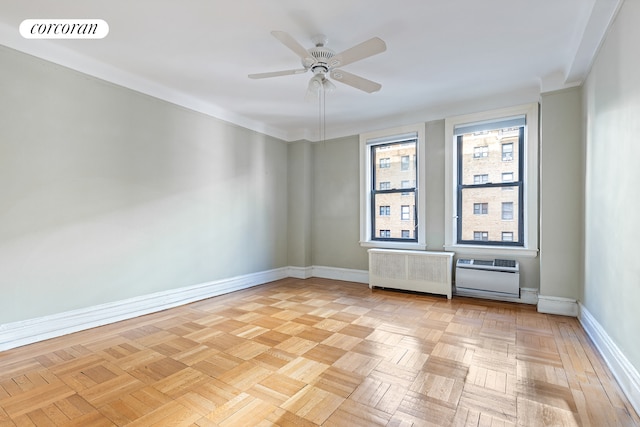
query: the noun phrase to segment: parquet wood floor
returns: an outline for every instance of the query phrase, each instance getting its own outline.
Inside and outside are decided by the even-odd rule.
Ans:
[[[640,421],[575,318],[538,314],[532,306],[459,298],[447,299],[439,297],[370,289],[366,285],[322,279],[285,280],[0,353],[0,426],[457,426],[640,426]]]

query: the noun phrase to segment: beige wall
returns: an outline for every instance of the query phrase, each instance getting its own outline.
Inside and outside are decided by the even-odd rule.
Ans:
[[[105,82],[0,46],[0,196],[0,323],[12,322],[239,275],[287,266],[287,144],[283,142]]]
[[[581,298],[583,304],[634,366],[640,371],[640,318],[638,306],[640,299],[640,265],[636,252],[640,237],[640,200],[638,186],[640,182],[640,140],[640,58],[637,47],[640,36],[640,1],[625,1],[600,50],[584,87],[583,102],[586,116],[585,135],[586,146],[585,235],[584,287]]]
[[[312,235],[312,265],[364,270],[368,270],[368,253],[359,245],[359,193],[359,136],[354,136],[326,141],[313,144],[313,182]]]
[[[581,134],[582,115],[581,102],[581,88],[577,88],[542,94],[541,124],[540,182],[540,214],[542,226],[540,230],[540,295],[578,299],[582,277],[584,206],[584,152]]]
[[[311,252],[311,245],[312,193],[313,168],[312,157],[312,145],[307,141],[303,140],[290,143],[288,147],[288,210],[288,224],[287,228],[288,240],[287,252],[288,256],[288,265],[298,267],[307,267],[312,265]]]

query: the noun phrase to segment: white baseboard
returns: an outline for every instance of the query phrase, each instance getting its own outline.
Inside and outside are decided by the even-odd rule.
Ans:
[[[309,267],[286,267],[219,280],[192,286],[174,289],[66,312],[0,325],[0,352],[9,349],[132,318],[175,307],[197,301],[289,277],[304,279],[316,277],[364,283],[368,283],[368,271],[318,266]]]
[[[629,361],[603,328],[584,306],[579,304],[579,320],[585,330],[606,362],[624,393],[637,413],[640,413],[640,375],[637,370]]]
[[[520,291],[520,302],[526,304],[528,304],[537,305],[538,301],[538,291],[540,291],[536,288],[521,288]]]
[[[0,325],[0,351],[6,350],[32,343],[144,315],[239,290],[248,288],[288,277],[288,268],[285,267],[206,283],[192,286],[184,287],[123,300],[37,318]]]
[[[538,303],[538,289],[532,288],[520,288],[520,297],[514,297],[487,291],[473,290],[458,289],[454,287],[454,295],[464,297],[471,297],[491,300],[526,304],[530,304],[534,305]]]
[[[575,317],[578,317],[578,304],[576,300],[568,298],[551,296],[538,295],[537,311],[541,313],[560,315]]]
[[[301,279],[307,279],[313,277],[313,267],[301,267],[289,266],[288,269],[288,277],[296,278]]]
[[[319,266],[312,266],[312,276],[315,277],[323,278],[346,281],[368,284],[369,282],[369,274],[367,270],[358,270],[333,267]]]

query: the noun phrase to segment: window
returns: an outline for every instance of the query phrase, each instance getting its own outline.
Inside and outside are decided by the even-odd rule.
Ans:
[[[488,203],[474,203],[474,215],[484,215],[488,214]]]
[[[401,235],[403,239],[407,239],[410,238],[410,230],[402,230]]]
[[[502,241],[509,242],[513,241],[513,232],[502,232]]]
[[[401,188],[405,189],[406,188],[410,188],[411,186],[411,182],[408,180],[402,180],[401,183]],[[410,195],[412,194],[408,192],[403,192],[402,194],[403,196]]]
[[[382,238],[390,238],[391,236],[391,231],[387,229],[386,230],[382,230],[382,228],[379,232],[379,237]]]
[[[474,184],[483,184],[488,182],[488,174],[476,174],[478,175],[474,175]]]
[[[513,159],[513,143],[504,143],[506,144],[502,144],[502,161],[512,161]]]
[[[361,216],[360,241],[362,246],[401,249],[425,249],[425,232],[420,226],[423,222],[426,209],[425,199],[419,196],[419,190],[424,180],[423,172],[425,163],[422,153],[424,152],[424,124],[420,124],[360,135],[360,146],[361,164],[360,173],[362,189],[360,193],[360,208]],[[389,159],[389,167],[380,168],[381,159]],[[409,231],[408,238],[403,231]],[[390,207],[388,216],[386,206]],[[386,215],[380,215],[382,205],[382,211]]]
[[[503,202],[502,205],[502,220],[513,220],[513,211],[514,207],[513,202]]]
[[[401,208],[401,220],[406,221],[410,220],[410,206],[406,205],[402,205]]]
[[[449,118],[445,119],[445,132],[447,143],[445,147],[445,249],[462,254],[474,254],[499,257],[511,255],[533,257],[538,254],[538,148],[538,103]],[[495,208],[488,209],[487,214],[481,214],[482,207],[473,207],[479,203],[495,204]],[[475,232],[486,232],[488,238],[479,240]],[[512,240],[506,238],[502,240],[502,232],[512,234]],[[487,157],[477,157],[483,155],[482,147],[487,147]],[[480,175],[489,175],[488,181],[484,183]]]
[[[401,170],[409,170],[410,160],[410,156],[408,155],[406,155],[401,157]]]
[[[390,163],[390,158],[381,158],[379,161],[379,166],[381,169],[386,168],[390,168],[391,162]]]
[[[390,206],[380,206],[379,215],[382,216],[390,216]]]
[[[473,234],[474,241],[488,241],[488,232],[486,231],[474,231]]]
[[[488,146],[481,146],[477,147],[474,147],[474,153],[473,157],[476,158],[484,158],[488,157]]]
[[[524,118],[489,123],[469,124],[456,128],[456,136],[458,159],[457,190],[458,206],[457,243],[467,243],[481,241],[487,244],[505,244],[503,239],[492,241],[484,237],[479,239],[476,230],[484,230],[496,240],[501,236],[501,220],[513,220],[517,217],[521,218],[515,210],[517,206],[522,206],[523,181],[518,178],[522,176],[522,163],[516,173],[504,171],[505,167],[513,168],[512,163],[504,163],[504,159],[524,159],[517,154],[523,151]],[[474,157],[479,146],[486,148],[490,151],[499,151],[503,153],[502,159],[488,158],[486,162],[478,163],[468,160],[472,148]],[[476,180],[476,176],[488,175],[497,172],[501,175],[509,173],[513,174],[511,181],[507,182],[490,183],[482,178]],[[498,200],[502,207],[500,217],[489,214],[487,200]],[[520,238],[507,244],[517,244],[523,242]],[[520,223],[516,235],[521,236],[522,227]],[[507,193],[501,191],[506,188],[515,190]]]

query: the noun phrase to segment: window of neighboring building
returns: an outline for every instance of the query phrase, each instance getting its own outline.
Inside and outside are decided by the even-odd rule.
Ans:
[[[474,203],[474,215],[484,215],[488,214],[488,203]]]
[[[475,158],[484,158],[488,157],[488,146],[477,146],[479,147],[474,147],[473,156]]]
[[[445,134],[448,142],[445,147],[445,231],[445,249],[464,254],[473,252],[490,255],[504,255],[516,252],[524,256],[537,256],[538,245],[538,104],[520,106],[445,119]],[[496,204],[496,208],[483,214],[482,203]],[[482,147],[487,147],[486,152],[492,154],[480,161],[476,161],[483,153]],[[478,239],[478,232],[487,232],[486,238]],[[481,175],[488,175],[495,178],[484,180]],[[512,233],[512,238],[507,234],[502,239],[502,233]]]
[[[513,220],[513,215],[514,203],[512,202],[503,202],[502,205],[502,220]]]
[[[513,147],[513,143],[504,143],[506,144],[502,144],[502,161],[512,161],[513,159],[513,152],[514,148]]]
[[[504,183],[509,182],[513,182],[514,175],[513,172],[506,172],[502,173],[502,182]],[[506,187],[502,187],[502,190],[513,190],[513,187],[507,186]]]
[[[513,232],[502,232],[502,241],[509,242],[513,241]]]
[[[390,158],[380,158],[379,161],[379,166],[381,169],[386,168],[390,168],[391,163]]]
[[[401,220],[406,221],[410,220],[410,206],[406,205],[402,205],[401,208]]]
[[[482,184],[487,183],[489,179],[488,180],[489,175],[487,174],[477,174],[475,175],[474,176],[474,184]]]
[[[410,156],[408,155],[406,155],[401,157],[401,170],[409,170],[410,166]]]
[[[411,188],[412,186],[410,181],[408,180],[402,180],[401,183],[401,188],[405,189],[406,188]],[[408,192],[403,192],[402,194],[403,196],[410,195],[412,194]]]
[[[423,224],[426,205],[423,198],[418,198],[418,192],[424,179],[424,160],[421,155],[424,151],[424,124],[359,135],[360,137],[361,169],[361,181],[362,185],[360,209],[362,215],[360,236],[362,245],[369,247],[408,249],[424,249],[425,232],[419,228],[419,224]],[[414,158],[414,167],[410,166]],[[382,164],[389,165],[381,168]]]
[[[488,241],[488,232],[486,231],[474,231],[473,234],[474,241]]]

